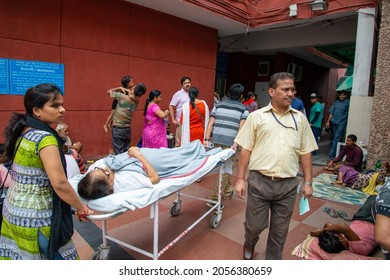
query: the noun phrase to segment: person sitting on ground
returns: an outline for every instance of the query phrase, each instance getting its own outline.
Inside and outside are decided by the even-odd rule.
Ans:
[[[358,171],[352,167],[342,165],[339,169],[338,174],[336,181],[331,184],[342,186],[350,187],[353,189],[362,189],[368,186],[373,177],[376,176],[375,181],[375,186],[383,184],[385,181],[386,176],[390,175],[389,163],[387,161],[383,161],[382,167],[376,170]]]
[[[84,174],[86,171],[86,163],[84,159],[82,157],[80,153],[83,147],[83,146],[80,142],[72,143],[72,142],[69,136],[68,126],[64,123],[61,123],[57,125],[56,130],[65,143],[65,147],[63,147],[63,151],[65,155],[69,155],[73,157],[76,161],[79,168],[81,174]]]
[[[338,253],[344,250],[349,250],[354,253],[366,256],[370,255],[372,252],[378,245],[375,239],[374,233],[375,221],[373,217],[372,210],[373,209],[376,196],[373,195],[367,198],[365,202],[354,215],[350,226],[344,223],[338,224],[334,224],[327,222],[322,229],[317,229],[310,232],[310,235],[318,237],[320,248],[329,253]]]
[[[66,174],[68,179],[71,178],[75,177],[77,175],[81,174],[78,164],[76,160],[73,156],[73,155],[68,154],[68,152],[69,148],[64,144],[62,149],[65,157],[66,163]]]
[[[361,148],[356,144],[357,136],[353,134],[347,136],[346,144],[339,154],[334,160],[330,160],[325,168],[326,170],[338,172],[341,165],[352,167],[358,171],[361,170],[363,158],[363,152]],[[342,161],[345,155],[346,157],[345,161]]]
[[[69,135],[68,125],[64,123],[61,123],[57,125],[56,130],[65,143],[65,145],[69,148],[73,149],[77,151],[77,153],[81,153],[83,146],[81,142],[77,142],[73,143],[70,138]]]

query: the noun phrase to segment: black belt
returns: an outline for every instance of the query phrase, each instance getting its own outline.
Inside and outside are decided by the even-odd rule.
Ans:
[[[257,172],[262,176],[270,180],[275,182],[284,180],[289,179],[295,178],[293,177],[288,177],[284,178],[275,176],[269,176],[265,175],[259,171],[256,170],[256,172]]]
[[[128,129],[131,127],[121,127],[113,126],[113,128],[120,129]]]

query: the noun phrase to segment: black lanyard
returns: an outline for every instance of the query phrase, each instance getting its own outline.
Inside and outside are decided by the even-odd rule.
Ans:
[[[281,125],[286,128],[289,128],[294,129],[293,127],[290,127],[286,126],[277,119],[272,109],[271,108],[271,112],[275,120]],[[295,129],[296,131],[298,131],[298,127],[294,116],[292,111],[290,109],[290,113],[293,119],[295,125]]]

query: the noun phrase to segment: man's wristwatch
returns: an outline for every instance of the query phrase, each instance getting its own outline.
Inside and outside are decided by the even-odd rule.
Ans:
[[[304,185],[312,186],[312,182],[304,181],[303,184]]]

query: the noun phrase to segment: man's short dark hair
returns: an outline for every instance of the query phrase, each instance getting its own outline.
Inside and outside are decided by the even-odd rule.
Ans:
[[[229,90],[229,98],[231,99],[238,100],[244,92],[244,86],[242,84],[238,83],[231,85],[231,86]]]
[[[134,95],[138,97],[144,95],[146,92],[146,87],[144,83],[139,83],[135,86],[134,91]]]
[[[353,134],[351,134],[347,136],[347,139],[350,139],[354,142],[358,141],[357,140],[357,136]]]
[[[191,81],[190,77],[186,76],[185,76],[181,78],[181,84],[184,85],[182,84],[186,81],[184,80],[189,80],[191,83]]]
[[[320,233],[318,238],[319,240],[319,247],[325,251],[329,253],[338,253],[346,249],[344,247],[342,244],[339,239],[339,236],[335,233],[328,231],[322,231],[324,232]]]
[[[123,78],[122,76],[121,83],[124,88],[127,88],[128,84],[132,79],[132,77],[128,76],[124,76]]]
[[[294,80],[294,76],[291,73],[285,72],[274,73],[270,78],[269,85],[269,87],[275,89],[277,87],[278,83],[279,80],[283,80],[290,79]]]

